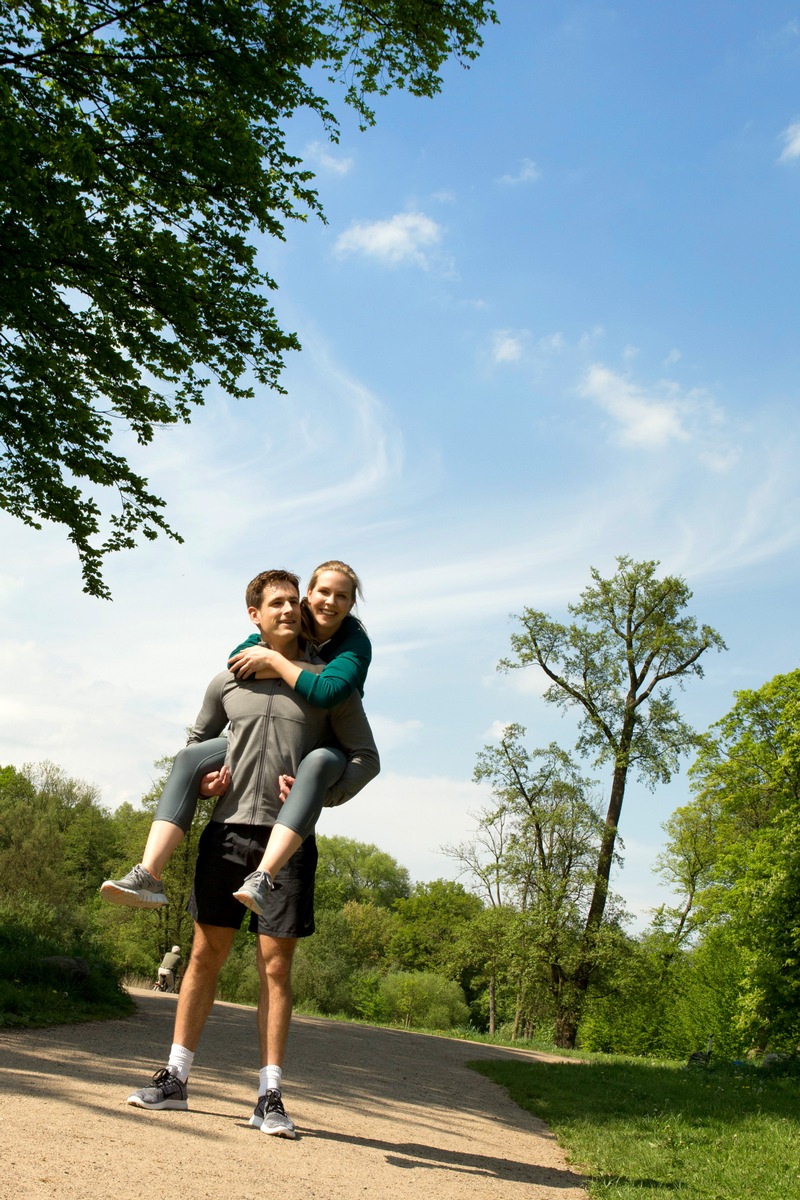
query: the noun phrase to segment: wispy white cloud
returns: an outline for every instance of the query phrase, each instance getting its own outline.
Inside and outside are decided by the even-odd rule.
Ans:
[[[579,339],[578,348],[583,352],[589,352],[596,344],[604,339],[605,335],[605,328],[600,325],[596,325],[590,330],[584,332]]]
[[[418,773],[382,772],[375,781],[348,803],[333,810],[324,810],[318,828],[323,835],[335,833],[386,848],[400,862],[408,868],[413,880],[454,879],[458,877],[460,865],[443,853],[444,844],[463,841],[474,824],[470,814],[489,800],[489,788],[464,779]]]
[[[423,213],[413,211],[398,214],[386,219],[373,222],[356,222],[339,236],[335,244],[335,252],[342,257],[352,254],[359,254],[390,266],[408,263],[427,269],[430,261],[426,251],[440,243],[442,236],[442,227]]]
[[[375,502],[386,489],[392,490],[403,471],[404,458],[402,438],[391,416],[377,397],[355,377],[341,367],[324,347],[318,344],[307,350],[307,363],[315,378],[325,379],[325,397],[307,408],[302,430],[308,437],[301,437],[300,427],[282,454],[282,468],[290,477],[307,479],[305,487],[285,489],[271,502],[271,513],[302,515],[311,512],[339,513],[342,519],[357,506]],[[336,445],[341,449],[329,459],[321,452],[324,447]],[[342,438],[343,424],[347,429],[347,438]],[[313,475],[306,474],[313,463]]]
[[[512,186],[537,181],[541,176],[541,172],[533,160],[526,157],[521,160],[518,170],[514,173],[508,173],[503,175],[498,179],[498,183],[504,186]]]
[[[496,331],[491,335],[490,354],[491,360],[498,364],[519,362],[524,359],[539,372],[555,356],[559,355],[568,347],[564,336],[559,332],[544,335],[534,341],[529,330],[523,329],[519,330],[501,329]]]
[[[548,352],[554,354],[561,353],[567,346],[566,340],[561,332],[555,332],[550,334],[545,335],[538,340],[537,346],[537,350],[542,353]]]
[[[664,400],[655,397],[601,364],[594,364],[589,369],[580,388],[580,394],[594,402],[617,422],[617,437],[622,445],[661,448],[672,440],[688,441],[689,433],[684,427],[679,405],[672,400]]]
[[[789,125],[783,132],[781,136],[783,144],[783,148],[778,161],[783,163],[793,161],[800,157],[800,120],[796,120]]]
[[[413,741],[416,733],[423,727],[421,721],[413,718],[402,721],[390,718],[384,715],[378,715],[371,718],[371,723],[377,744],[386,752],[407,745]]]
[[[551,682],[539,666],[528,666],[512,671],[509,675],[509,685],[515,693],[526,696],[543,696],[550,686]]]
[[[661,450],[673,443],[693,444],[698,457],[715,471],[726,471],[737,461],[740,453],[727,428],[725,413],[706,390],[700,389],[683,390],[675,381],[663,380],[648,388],[637,383],[597,362],[588,369],[579,387],[579,394],[590,400],[615,421],[615,439],[622,447]]]
[[[350,172],[354,164],[354,158],[350,156],[342,157],[332,154],[327,146],[323,143],[316,141],[306,146],[304,157],[318,170],[323,170],[332,174],[343,176]]]
[[[500,741],[503,737],[506,730],[512,722],[495,720],[486,731],[484,736],[487,741]]]
[[[522,358],[524,348],[525,334],[515,334],[507,330],[495,331],[492,341],[492,357],[494,362],[499,363],[517,362]]]

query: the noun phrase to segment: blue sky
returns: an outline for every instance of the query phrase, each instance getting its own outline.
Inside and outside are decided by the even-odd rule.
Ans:
[[[276,310],[304,345],[286,364],[286,398],[261,391],[252,402],[235,404],[212,392],[190,427],[166,430],[147,451],[127,446],[187,541],[150,544],[109,563],[113,604],[84,597],[73,552],[58,529],[36,533],[0,516],[0,658],[6,683],[0,703],[0,762],[51,760],[97,785],[111,807],[148,790],[154,758],[176,750],[226,652],[248,632],[243,587],[260,568],[285,564],[306,576],[319,560],[342,556],[362,574],[367,600],[361,612],[376,646],[365,701],[384,759],[382,776],[345,808],[324,814],[320,830],[377,842],[421,880],[457,874],[440,846],[469,838],[483,793],[470,781],[476,754],[504,722],[525,724],[531,746],[573,741],[575,724],[545,705],[535,673],[498,674],[516,613],[526,604],[563,618],[596,567],[608,575],[618,554],[658,560],[693,588],[692,613],[720,630],[730,650],[707,657],[705,679],[689,683],[682,702],[687,717],[703,730],[731,707],[734,689],[754,687],[797,665],[798,421],[797,213],[800,196],[800,9],[781,3],[502,3],[480,59],[469,71],[448,66],[441,95],[427,102],[396,94],[377,103],[378,126],[362,134],[345,114],[339,146],[327,145],[310,117],[294,121],[291,143],[315,170],[328,219],[290,227],[286,244],[263,243],[263,262],[278,283]],[[688,797],[685,772],[654,794],[632,781],[621,818],[626,863],[615,884],[638,918],[665,896],[651,870],[667,816]]]

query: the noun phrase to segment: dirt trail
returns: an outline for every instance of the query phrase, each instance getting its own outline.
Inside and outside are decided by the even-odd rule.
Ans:
[[[294,1020],[284,1081],[285,1103],[299,1130],[296,1142],[264,1136],[247,1125],[257,1095],[254,1010],[237,1005],[215,1004],[190,1080],[189,1112],[146,1112],[124,1104],[127,1094],[148,1082],[170,1046],[175,997],[136,991],[137,1013],[127,1020],[0,1034],[0,1196],[24,1200],[58,1196],[59,1200],[141,1200],[160,1195],[188,1200],[249,1200],[261,1194],[286,1200],[356,1200],[359,1196],[384,1200],[587,1200],[579,1174],[569,1168],[553,1136],[540,1121],[518,1108],[499,1087],[466,1068],[465,1062],[482,1058],[528,1058],[536,1055],[402,1032],[301,1017]]]

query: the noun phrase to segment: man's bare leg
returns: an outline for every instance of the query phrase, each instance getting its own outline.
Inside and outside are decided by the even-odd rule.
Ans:
[[[259,1043],[262,1062],[259,1104],[251,1119],[251,1124],[261,1128],[261,1132],[294,1139],[295,1133],[294,1124],[286,1114],[280,1096],[281,1073],[290,1026],[293,1001],[291,983],[292,964],[297,942],[296,938],[276,938],[259,934],[257,960],[261,983],[258,1010]]]
[[[191,955],[180,990],[174,1028],[174,1042],[194,1052],[197,1047],[205,1024],[213,1006],[218,975],[227,958],[234,940],[236,929],[195,923],[193,945]]]
[[[173,1043],[170,1049],[167,1067],[154,1075],[151,1085],[131,1094],[126,1102],[141,1108],[187,1110],[187,1080],[196,1048],[214,1001],[218,974],[229,953],[236,931],[230,928],[195,923],[193,948],[179,997],[174,1026]]]
[[[261,983],[258,1008],[259,1040],[262,1065],[271,1064],[282,1067],[289,1033],[293,1001],[291,982],[292,964],[297,942],[297,938],[276,938],[259,934],[257,960]]]

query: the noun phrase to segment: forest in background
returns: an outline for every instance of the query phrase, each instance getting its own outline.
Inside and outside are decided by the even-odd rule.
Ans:
[[[714,1044],[716,1056],[794,1052],[800,1042],[800,670],[776,676],[758,689],[736,692],[731,710],[702,735],[690,727],[679,710],[674,689],[703,674],[703,655],[726,648],[720,634],[686,612],[692,594],[683,578],[658,575],[658,563],[621,558],[607,580],[595,570],[564,624],[526,607],[499,670],[539,669],[549,683],[544,700],[578,714],[575,748],[529,746],[525,727],[512,723],[478,754],[473,777],[490,792],[469,840],[442,848],[458,864],[462,881],[411,882],[407,869],[384,849],[339,836],[320,836],[316,891],[317,932],[298,946],[294,975],[296,1003],[307,1010],[411,1028],[452,1029],[560,1048],[679,1058]],[[108,977],[154,978],[161,956],[176,943],[188,959],[193,928],[187,910],[200,832],[216,801],[201,798],[193,826],[163,872],[169,907],[153,912],[109,906],[98,897],[101,881],[124,874],[139,859],[171,762],[156,763],[160,775],[141,803],[108,810],[94,786],[69,777],[54,763],[0,767],[0,1021],[22,1021],[30,1009],[28,960],[85,951],[108,965]],[[691,752],[690,801],[672,814],[658,866],[677,902],[653,910],[651,925],[637,936],[611,883],[620,858],[621,815],[629,776],[651,787],[668,781]],[[255,1004],[259,987],[252,936],[245,923],[219,979],[219,998]],[[605,788],[588,774],[609,770]]]
[[[494,803],[477,817],[475,840],[449,849],[464,868],[464,883],[440,880],[412,884],[408,872],[388,851],[342,837],[321,835],[316,900],[318,933],[300,943],[294,978],[297,1005],[308,1011],[416,1028],[480,1032],[541,1045],[556,1044],[565,1005],[575,1004],[575,971],[585,950],[585,922],[604,825],[591,785],[559,747],[527,751],[522,727],[510,726],[499,745],[484,748],[475,775],[492,781]],[[587,988],[579,1006],[576,1044],[581,1049],[680,1058],[714,1040],[715,1054],[735,1059],[750,1051],[793,1051],[800,1036],[800,670],[776,677],[758,690],[737,693],[731,711],[702,737],[690,775],[692,798],[669,821],[660,869],[676,890],[676,905],[658,908],[647,931],[631,936],[621,903],[609,892]],[[202,802],[192,830],[164,872],[170,906],[155,912],[111,907],[97,895],[101,880],[123,873],[139,857],[169,763],[163,760],[156,785],[137,807],[105,808],[96,789],[49,763],[0,768],[0,974],[0,1005],[6,1017],[14,1011],[15,984],[7,950],[21,929],[49,937],[48,947],[107,961],[118,973],[152,980],[163,953],[176,943],[188,957],[192,922],[186,913],[199,831],[209,816],[209,802]],[[243,929],[220,979],[219,998],[254,1004],[258,988],[253,935]]]

